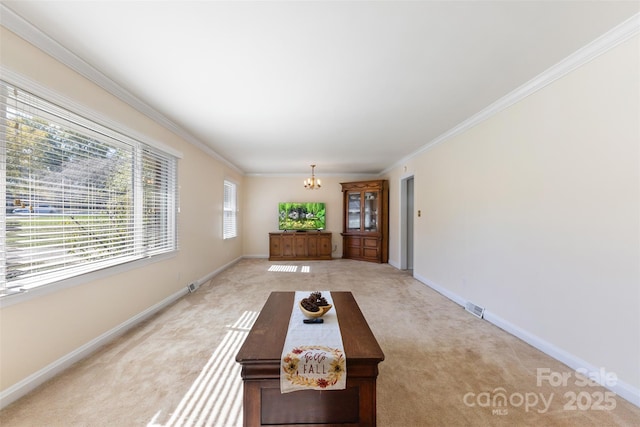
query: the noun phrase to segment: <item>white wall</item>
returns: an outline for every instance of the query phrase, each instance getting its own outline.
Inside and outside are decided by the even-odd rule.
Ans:
[[[602,366],[636,390],[640,389],[640,347],[639,200],[640,196],[638,74],[638,36],[472,129],[413,158],[387,173],[390,184],[390,264],[399,265],[399,181],[410,174],[415,177],[415,208],[424,214],[415,220],[415,275],[425,282],[486,307],[492,315],[593,366]],[[335,258],[341,256],[342,199],[339,183],[379,177],[326,177],[317,171],[324,184],[320,191],[303,190],[300,177],[242,177],[15,36],[2,29],[1,63],[184,153],[179,166],[181,212],[179,216],[180,252],[175,258],[5,308],[0,309],[1,387],[2,391],[178,291],[181,287],[243,256],[268,256],[268,232],[277,230],[276,207],[279,201],[326,201],[328,212],[328,230],[334,233]],[[240,184],[241,235],[230,241],[221,240],[222,180],[227,176]]]
[[[187,284],[203,277],[232,262],[242,256],[242,231],[239,238],[222,241],[222,226],[223,178],[231,178],[238,183],[242,192],[243,176],[189,144],[5,29],[0,27],[2,44],[0,58],[4,66],[137,132],[148,136],[184,154],[179,163],[178,179],[180,187],[180,212],[178,216],[179,252],[172,258],[46,295],[2,307],[0,311],[1,332],[0,337],[0,388],[3,392],[37,373],[41,372],[83,346],[186,288]]]
[[[616,374],[623,385],[636,393],[640,388],[640,104],[640,49],[638,35],[473,128],[418,155],[388,173],[392,189],[399,189],[399,179],[408,174],[415,174],[415,210],[422,209],[422,218],[415,217],[415,276],[450,295],[485,307],[496,320],[526,334],[575,362],[603,368]],[[399,262],[399,200],[391,191],[391,262]]]
[[[342,192],[340,183],[355,181],[374,179],[372,176],[354,175],[332,176],[322,175],[320,166],[315,175],[322,180],[322,188],[313,190],[305,189],[302,181],[311,174],[297,177],[287,176],[278,177],[272,176],[246,176],[244,181],[245,195],[243,216],[244,220],[243,226],[244,234],[243,245],[244,255],[254,257],[268,257],[269,249],[268,232],[278,232],[278,202],[326,202],[327,224],[327,231],[332,233],[332,258],[342,258],[342,238],[341,234],[343,225],[342,212]]]

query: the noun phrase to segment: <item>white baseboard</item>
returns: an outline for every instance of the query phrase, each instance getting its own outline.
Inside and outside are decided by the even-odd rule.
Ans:
[[[240,261],[244,257],[239,257],[209,273],[205,276],[201,278],[196,281],[197,285],[199,286],[205,283],[210,280],[221,272],[225,270]]]
[[[0,392],[0,409],[1,409],[29,393],[39,386],[62,372],[77,362],[85,358],[103,346],[161,310],[169,306],[188,293],[188,288],[184,287],[163,300],[92,340],[15,384]],[[199,286],[232,265],[238,262],[243,257],[240,257],[208,274],[195,282]]]
[[[263,254],[261,255],[243,255],[242,258],[245,259],[269,259],[269,255],[267,254]],[[278,262],[286,262],[291,261],[295,262],[300,261],[298,262],[311,261],[321,261],[319,260],[312,260],[297,259],[293,260],[281,260]],[[337,257],[332,255],[332,259],[339,259],[343,258],[341,256]]]
[[[567,365],[572,369],[584,372],[596,374],[600,372],[600,368],[586,362],[580,358],[538,337],[485,309],[483,318],[489,322],[520,339],[553,358]],[[640,407],[640,389],[626,383],[618,378],[614,385],[602,384],[602,386],[612,391],[635,406]],[[454,302],[464,307],[467,301],[462,297],[431,281],[419,275],[413,274],[415,278]]]
[[[114,328],[106,332],[66,355],[8,388],[0,392],[0,410],[30,392],[40,385],[56,376],[75,363],[90,355],[98,349],[157,312],[173,303],[187,293],[187,289],[184,288]]]
[[[505,320],[485,309],[484,315],[484,319],[498,327],[526,342],[544,353],[565,364],[574,370],[584,372],[599,374],[600,368],[588,363],[580,358],[561,349]],[[617,378],[614,385],[600,384],[604,387],[612,391],[636,406],[640,407],[640,390],[635,388]]]
[[[425,284],[439,293],[456,303],[464,307],[466,304],[466,300],[456,294],[437,284],[419,275],[414,273],[414,278]]]

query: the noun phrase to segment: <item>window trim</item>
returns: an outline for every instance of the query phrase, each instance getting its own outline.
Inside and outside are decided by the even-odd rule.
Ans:
[[[232,239],[238,237],[238,211],[239,213],[238,204],[238,184],[234,181],[230,179],[226,178],[223,181],[223,198],[222,233],[223,241]],[[227,210],[225,204],[226,206],[226,199],[225,194],[227,185],[232,185],[234,198],[232,210],[228,210],[233,213],[234,219],[234,226],[233,235],[226,235],[226,214]]]
[[[114,265],[57,281],[42,285],[32,286],[34,287],[25,286],[24,289],[14,292],[8,293],[0,297],[0,308],[4,308],[57,292],[66,289],[86,284],[100,280],[119,274],[138,269],[159,262],[173,258],[178,255],[179,250],[177,248],[173,251],[167,252],[161,254]]]
[[[87,119],[95,122],[105,127],[134,139],[141,141],[155,148],[165,152],[179,159],[183,158],[182,152],[145,134],[138,132],[127,126],[110,118],[102,113],[95,111],[90,107],[72,99],[51,88],[45,86],[31,79],[9,69],[4,65],[0,64],[0,75],[2,75],[2,80],[32,93],[37,96],[68,110],[72,112],[80,111],[82,113],[76,113]]]
[[[89,271],[44,284],[25,285],[18,288],[5,288],[0,294],[0,308],[6,307],[44,295],[50,294],[67,288],[80,285],[138,268],[174,257],[179,251],[178,223],[179,213],[179,206],[178,161],[183,158],[182,152],[156,140],[145,134],[136,131],[79,102],[75,101],[55,90],[44,86],[28,77],[15,72],[0,63],[0,74],[4,81],[34,95],[110,130],[123,135],[131,139],[136,140],[175,158],[174,183],[174,199],[170,205],[173,210],[174,221],[170,225],[175,243],[174,249],[158,254],[138,257],[111,264],[106,262],[104,266]]]

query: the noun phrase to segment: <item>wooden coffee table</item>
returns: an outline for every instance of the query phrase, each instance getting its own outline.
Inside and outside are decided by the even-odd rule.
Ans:
[[[295,292],[272,292],[236,357],[236,361],[241,364],[244,389],[243,405],[244,427],[261,426],[376,426],[376,381],[378,373],[378,363],[384,360],[384,355],[369,327],[351,292],[331,292],[339,323],[347,362],[347,381],[345,390],[306,390],[280,394],[280,379],[281,357],[293,305]]]

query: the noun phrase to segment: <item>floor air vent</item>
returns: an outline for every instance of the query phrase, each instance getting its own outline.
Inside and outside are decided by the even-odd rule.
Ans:
[[[484,310],[484,308],[476,305],[470,302],[466,302],[466,310],[479,318],[483,318]]]

